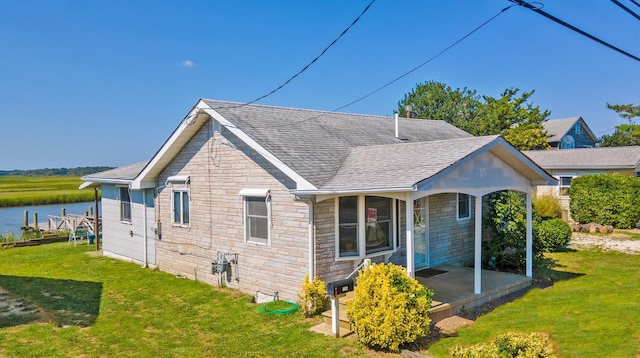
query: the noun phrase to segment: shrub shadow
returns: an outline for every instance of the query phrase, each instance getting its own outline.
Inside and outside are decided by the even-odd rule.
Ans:
[[[5,294],[0,295],[0,306],[6,307],[0,311],[0,328],[38,321],[49,321],[58,326],[70,325],[89,326],[94,324],[99,313],[100,303],[103,288],[103,284],[99,282],[82,281],[5,275],[0,275],[0,287],[5,290]],[[29,322],[25,322],[26,318],[19,315],[20,311],[32,318]]]

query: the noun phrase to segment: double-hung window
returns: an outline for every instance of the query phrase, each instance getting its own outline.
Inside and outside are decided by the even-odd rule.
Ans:
[[[572,176],[560,176],[559,179],[559,195],[561,196],[565,196],[565,197],[570,195],[570,185],[573,178]]]
[[[472,216],[470,214],[471,212],[471,203],[470,196],[467,194],[462,193],[458,193],[457,208],[457,219],[460,220],[468,219]]]
[[[346,259],[380,255],[394,250],[395,219],[396,215],[395,200],[386,197],[368,196],[348,196],[337,198],[336,203],[336,250],[338,258]]]
[[[120,207],[120,221],[127,222],[131,222],[131,202],[128,187],[119,187]]]
[[[188,226],[190,221],[190,210],[189,191],[186,189],[173,189],[173,224],[183,226]]]
[[[240,195],[243,196],[244,216],[244,242],[265,245],[269,245],[271,232],[270,231],[271,226],[270,207],[270,199],[269,190],[263,189],[244,189],[240,191]]]

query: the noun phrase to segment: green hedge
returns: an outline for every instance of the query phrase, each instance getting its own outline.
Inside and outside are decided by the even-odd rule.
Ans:
[[[571,183],[570,200],[570,208],[572,217],[576,222],[587,223],[593,222],[622,229],[633,228],[640,219],[640,179],[631,176],[617,175],[587,175],[573,179]]]

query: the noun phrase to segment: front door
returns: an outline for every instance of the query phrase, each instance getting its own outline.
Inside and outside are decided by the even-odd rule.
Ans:
[[[428,238],[428,198],[426,197],[414,200],[414,247],[415,251],[414,254],[415,268],[418,269],[429,267]]]

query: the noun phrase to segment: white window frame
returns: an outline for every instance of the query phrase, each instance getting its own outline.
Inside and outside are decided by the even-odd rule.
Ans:
[[[561,174],[563,175],[558,175],[558,197],[563,198],[567,198],[569,197],[571,184],[567,185],[563,185],[562,182],[562,178],[571,178],[571,182],[576,176],[572,174]],[[568,194],[563,196],[562,192],[563,188],[569,189],[568,190]]]
[[[190,205],[191,197],[189,188],[177,187],[179,188],[172,188],[171,193],[171,202],[172,214],[171,221],[174,226],[186,227],[190,227],[191,217],[191,203]],[[179,207],[179,221],[176,220],[176,206],[175,197],[178,192],[180,194]],[[184,197],[185,193],[187,196],[187,219],[185,223],[185,218]]]
[[[118,186],[118,196],[119,204],[120,218],[120,222],[128,223],[132,223],[132,213],[131,194],[127,186]],[[123,191],[129,199],[128,201],[123,201]],[[126,210],[124,209],[127,204],[128,212],[128,217],[125,216]]]
[[[357,197],[357,242],[358,254],[349,256],[340,256],[340,225],[339,220],[340,208],[339,201],[340,197],[336,197],[334,201],[335,209],[334,208],[335,236],[335,257],[337,261],[352,261],[392,254],[398,250],[397,227],[397,201],[390,197],[377,195],[344,195],[349,196]],[[368,254],[366,252],[366,232],[367,216],[365,204],[365,196],[377,196],[390,199],[391,210],[390,214],[391,222],[391,228],[390,249],[380,251]]]
[[[467,220],[471,219],[471,195],[463,193],[457,193],[456,207],[457,221]],[[466,197],[467,205],[467,215],[465,216],[461,216],[460,207],[464,197]]]
[[[564,136],[561,139],[559,146],[560,149],[574,149],[575,147],[575,138],[568,134]]]
[[[271,247],[272,226],[271,203],[270,189],[241,189],[240,194],[243,198],[243,214],[242,218],[243,222],[243,239],[245,244],[248,244]],[[266,241],[260,237],[255,239],[250,236],[251,231],[249,225],[250,225],[248,205],[248,197],[253,199],[258,198],[264,201],[267,213],[266,217],[267,221],[267,236]]]
[[[578,122],[575,124],[575,128],[574,131],[576,134],[580,134],[581,132],[581,126],[580,122]]]

